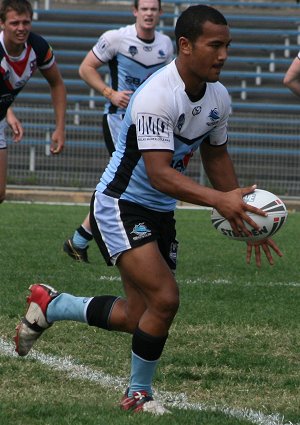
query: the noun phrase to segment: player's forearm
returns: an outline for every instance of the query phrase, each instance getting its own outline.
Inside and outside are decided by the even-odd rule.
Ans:
[[[54,106],[55,116],[56,128],[60,130],[64,130],[65,126],[65,118],[67,101],[66,100],[66,89],[64,85],[65,84],[60,84],[53,87],[51,89],[51,93],[53,108]]]
[[[210,161],[207,165],[204,161],[204,168],[209,180],[214,188],[224,192],[228,191],[233,190],[239,187],[238,179],[237,178],[231,158],[227,155],[225,155],[222,160]]]
[[[94,68],[90,66],[80,66],[79,70],[79,74],[82,79],[86,82],[88,86],[92,88],[96,91],[102,95],[105,90],[110,87],[106,84],[101,76],[98,71]]]
[[[199,184],[187,176],[170,167],[162,172],[158,172],[151,176],[150,176],[151,185],[156,189],[178,200],[197,205],[210,206],[214,206],[217,204],[220,194],[220,192],[216,190]]]

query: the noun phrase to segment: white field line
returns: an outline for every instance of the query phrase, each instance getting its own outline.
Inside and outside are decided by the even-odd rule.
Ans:
[[[186,285],[193,284],[226,285],[230,285],[232,282],[226,279],[218,279],[210,281],[204,279],[200,277],[201,278],[192,279],[178,280],[179,283],[184,284],[188,284]],[[289,287],[291,286],[296,287],[300,287],[300,282],[290,282],[286,283],[280,282],[266,282],[253,284],[255,283],[251,282],[251,286],[253,287],[254,285],[259,286],[282,286]],[[102,275],[104,276],[99,276],[97,279],[101,281],[113,282],[116,281],[121,282],[121,281],[120,277],[116,276],[108,276]],[[245,282],[246,287],[247,286],[248,282]]]
[[[219,412],[238,419],[244,419],[250,421],[250,423],[258,425],[300,425],[300,423],[285,422],[284,417],[278,414],[267,415],[261,412],[257,412],[251,409],[236,409],[224,406],[210,406],[206,404],[196,403],[189,402],[186,394],[182,393],[160,392],[156,391],[156,395],[166,406],[187,410],[192,410],[212,412]],[[67,374],[70,379],[79,379],[97,383],[104,387],[108,387],[118,389],[125,389],[128,381],[123,378],[109,375],[100,371],[96,371],[89,367],[79,364],[70,357],[62,357],[47,355],[33,349],[27,357],[29,359],[33,359],[44,365],[57,371],[61,371]],[[14,345],[0,337],[0,355],[17,358],[18,356],[14,349]]]
[[[88,206],[90,205],[89,201],[88,203],[84,202],[78,202],[56,201],[40,201],[32,200],[28,201],[24,200],[5,200],[6,203],[17,204],[29,204],[46,205],[67,206]],[[212,208],[211,207],[192,205],[177,205],[176,207],[177,209],[198,210],[212,210]]]

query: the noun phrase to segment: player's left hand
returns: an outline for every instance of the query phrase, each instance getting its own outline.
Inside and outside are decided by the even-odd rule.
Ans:
[[[21,123],[16,117],[13,113],[7,115],[7,122],[11,129],[13,134],[13,142],[15,143],[19,143],[22,139],[24,134],[24,130]]]
[[[64,147],[65,138],[65,134],[64,131],[56,130],[55,130],[52,135],[52,140],[50,148],[50,152],[53,154],[57,154],[61,153]]]
[[[256,265],[257,267],[261,267],[261,255],[262,251],[264,252],[270,265],[274,265],[274,261],[272,256],[271,249],[280,257],[284,256],[283,255],[276,243],[271,239],[270,238],[259,241],[253,242],[250,242],[252,241],[247,242],[247,247],[246,260],[247,264],[250,264],[253,249],[255,253],[255,257]]]

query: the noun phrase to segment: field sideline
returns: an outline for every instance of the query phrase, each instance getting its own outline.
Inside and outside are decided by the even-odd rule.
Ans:
[[[86,213],[86,206],[47,205],[6,202],[1,206],[0,263],[1,271],[0,330],[0,423],[7,425],[53,425],[128,424],[155,424],[248,425],[300,425],[299,390],[300,386],[299,371],[299,317],[300,283],[298,268],[300,213],[290,213],[287,224],[275,237],[284,254],[283,259],[275,258],[275,267],[269,267],[264,260],[260,270],[254,264],[246,265],[244,243],[230,241],[216,232],[210,224],[209,210],[180,209],[176,212],[180,252],[177,279],[181,294],[180,310],[171,329],[169,340],[161,360],[154,386],[157,395],[171,410],[173,415],[160,418],[128,416],[115,408],[115,394],[118,399],[126,387],[130,344],[129,335],[107,333],[72,322],[57,323],[46,332],[28,357],[20,358],[16,355],[12,341],[15,326],[24,309],[28,286],[35,282],[46,282],[59,290],[81,295],[99,295],[105,293],[120,294],[120,281],[117,271],[104,265],[93,242],[89,250],[91,265],[77,264],[62,252],[62,243],[80,222]]]

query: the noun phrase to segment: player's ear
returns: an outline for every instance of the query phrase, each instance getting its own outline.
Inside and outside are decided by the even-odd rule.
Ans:
[[[190,54],[191,50],[192,50],[192,46],[190,41],[185,37],[180,37],[179,40],[179,51],[180,51],[185,54]]]

